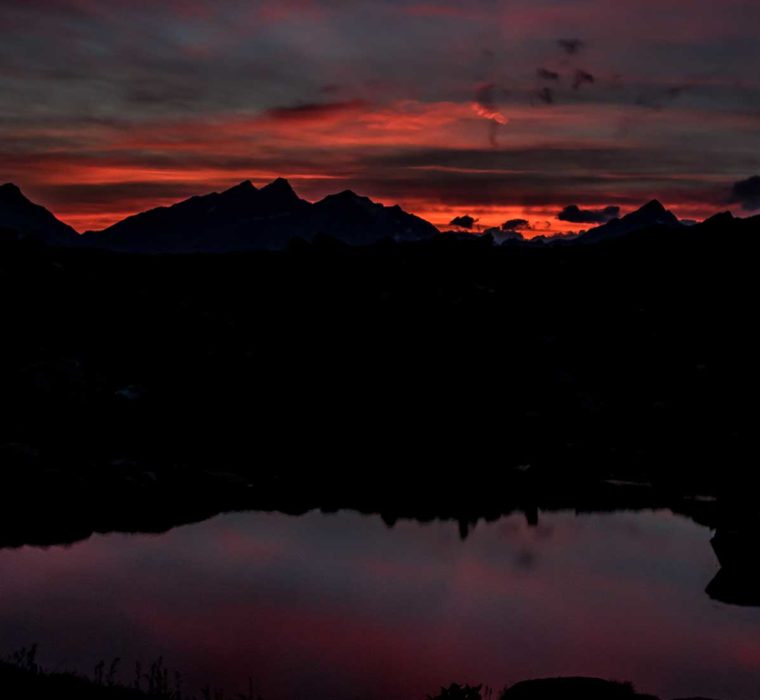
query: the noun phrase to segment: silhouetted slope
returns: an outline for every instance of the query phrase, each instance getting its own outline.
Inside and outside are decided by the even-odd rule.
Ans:
[[[76,231],[56,218],[53,214],[43,207],[32,202],[26,198],[18,187],[10,182],[0,186],[0,229],[10,230],[22,234],[30,235],[49,245],[71,245],[77,243],[79,237]]]
[[[553,508],[558,493],[586,493],[590,482],[610,478],[653,483],[660,491],[757,494],[760,473],[752,460],[757,440],[760,344],[755,328],[760,218],[720,219],[664,232],[660,227],[597,244],[493,246],[487,236],[465,241],[443,236],[427,242],[358,247],[306,244],[284,251],[213,255],[122,255],[91,249],[49,249],[13,239],[0,240],[0,293],[6,300],[0,356],[0,491],[11,495],[1,516],[21,531],[40,525],[40,507],[57,527],[78,517],[77,533],[101,522],[106,529],[131,526],[137,501],[159,529],[177,518],[202,517],[229,500],[228,475],[239,498],[258,498],[257,507],[298,508],[337,505],[394,513],[498,513],[510,499]],[[220,483],[221,496],[208,483]]]
[[[607,223],[588,231],[580,236],[577,240],[588,243],[618,238],[644,229],[656,227],[679,228],[683,226],[676,216],[668,210],[657,200],[652,200],[641,208],[619,219],[614,219]]]
[[[258,190],[249,182],[244,182],[224,192],[195,197],[172,206],[155,209],[126,219],[101,232],[89,232],[85,238],[90,245],[116,250],[139,252],[208,252],[283,249],[294,239],[310,240],[321,233],[355,245],[371,244],[387,238],[395,240],[418,240],[434,236],[437,231],[432,225],[395,207],[388,208],[352,193],[342,193],[313,204],[299,198],[287,181],[281,178]]]
[[[278,253],[259,252],[226,256],[131,256],[93,250],[37,251],[10,244],[0,257],[2,294],[17,300],[5,314],[0,382],[8,420],[0,426],[0,441],[17,460],[56,464],[56,453],[92,451],[94,461],[127,455],[136,460],[212,463],[262,463],[249,457],[273,452],[295,464],[376,462],[396,465],[399,453],[426,470],[454,454],[468,463],[499,466],[580,464],[654,469],[721,481],[742,472],[741,456],[755,440],[760,349],[755,330],[760,219],[679,228],[664,237],[658,228],[595,245],[493,247],[487,238],[467,242],[442,237],[416,244],[361,247],[306,245]],[[257,193],[250,185],[212,198],[214,203],[231,198],[230,209]],[[360,208],[367,205],[346,194],[312,207]]]
[[[429,239],[437,235],[438,231],[433,225],[418,217],[407,213],[398,206],[387,207],[347,190],[338,194],[329,196],[314,205],[310,217],[313,230],[332,236],[347,243],[361,245],[374,243],[387,238],[397,241],[419,241]]]
[[[272,215],[274,216],[304,210],[305,200],[300,199],[288,181],[283,178],[277,178],[259,190],[258,212],[262,215]],[[247,183],[242,183],[244,187]]]
[[[100,232],[89,232],[85,235],[87,243],[115,250],[138,252],[192,252],[279,248],[291,237],[301,232],[299,215],[310,207],[308,203],[298,198],[285,180],[278,180],[259,190],[247,180],[224,192],[194,197],[169,207],[162,207],[132,216]]]

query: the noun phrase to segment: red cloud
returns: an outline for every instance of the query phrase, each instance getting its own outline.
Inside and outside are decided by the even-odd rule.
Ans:
[[[292,122],[315,122],[328,121],[361,111],[368,107],[368,103],[362,100],[327,103],[318,103],[304,104],[287,107],[278,107],[267,110],[264,114],[264,118],[275,121]]]

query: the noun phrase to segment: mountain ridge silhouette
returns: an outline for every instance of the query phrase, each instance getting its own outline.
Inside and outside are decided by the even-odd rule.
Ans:
[[[44,243],[55,246],[84,246],[126,252],[169,253],[202,252],[230,252],[250,250],[282,250],[296,240],[311,241],[327,236],[349,245],[370,245],[386,240],[409,242],[430,240],[453,232],[440,231],[432,224],[396,205],[387,206],[347,189],[312,203],[300,197],[287,179],[279,177],[259,189],[247,179],[223,191],[197,195],[170,205],[157,207],[131,215],[102,230],[79,234],[44,207],[29,200],[17,185],[9,183],[0,186],[0,228],[36,237]],[[649,228],[674,231],[736,225],[752,219],[735,218],[731,212],[720,212],[692,227],[681,221],[656,198],[633,211],[570,238],[561,234],[509,242],[524,245],[595,243],[623,238]],[[482,238],[474,233],[456,234],[468,240]]]
[[[388,207],[347,191],[312,203],[300,198],[287,179],[279,178],[259,189],[247,180],[223,192],[197,196],[170,206],[149,210],[123,220],[101,231],[87,232],[82,236],[89,245],[138,252],[219,252],[262,249],[282,249],[296,239],[311,240],[320,235],[329,235],[347,244],[360,245],[371,244],[387,238],[398,241],[413,241],[430,239],[439,232],[433,225],[397,207]]]
[[[22,192],[18,186],[12,183],[0,184],[0,229],[6,229],[22,234],[36,236],[45,243],[53,245],[68,245],[76,243],[78,234],[75,229],[59,220],[46,208],[29,200]]]
[[[582,233],[578,238],[586,243],[623,237],[629,234],[646,228],[661,227],[672,229],[678,229],[686,226],[670,210],[666,209],[659,200],[653,199],[638,209],[620,218],[615,218],[608,222]]]

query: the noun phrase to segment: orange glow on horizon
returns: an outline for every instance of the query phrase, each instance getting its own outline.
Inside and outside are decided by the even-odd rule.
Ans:
[[[427,220],[442,231],[458,229],[448,223],[456,217],[470,213],[477,221],[470,233],[480,234],[490,228],[498,228],[507,221],[517,219],[527,220],[530,227],[520,231],[526,239],[543,235],[548,236],[576,232],[595,227],[588,224],[577,224],[556,219],[560,208],[554,205],[533,206],[505,205],[476,206],[443,204],[439,202],[414,199],[403,201],[393,201],[373,196],[369,193],[358,192],[376,202],[389,206],[399,205],[406,211]],[[52,211],[59,218],[80,232],[102,230],[128,217],[153,208],[172,205],[187,197],[150,197],[131,208],[116,208],[112,205],[81,207],[59,207]],[[218,178],[210,183],[199,174],[188,179],[199,184],[197,195],[226,189],[243,180],[252,179],[256,186],[262,186],[278,177],[278,173],[267,173],[257,178],[246,177],[247,173],[240,173],[234,177]],[[700,220],[716,213],[710,208],[696,208],[691,202],[671,206],[666,204],[679,218]],[[298,193],[300,185],[317,180],[332,180],[330,176],[293,175],[288,178]],[[602,209],[605,202],[586,205],[590,209]],[[623,208],[622,215],[633,211],[636,207]],[[308,201],[317,201],[322,197],[304,197]]]
[[[569,158],[562,165],[562,177],[585,179],[598,151],[601,165],[592,171],[596,187],[592,196],[578,187],[585,208],[599,208],[628,201],[622,213],[634,209],[626,181],[673,183],[674,196],[664,202],[681,217],[701,219],[715,212],[695,196],[688,201],[675,190],[680,178],[703,181],[706,188],[719,184],[720,176],[658,171],[656,163],[637,173],[601,160],[610,149],[637,151],[637,143],[621,144],[617,132],[621,112],[615,107],[566,104],[547,110],[524,105],[510,105],[510,118],[477,102],[398,100],[382,104],[356,100],[297,105],[247,114],[232,113],[186,119],[142,121],[126,128],[100,124],[80,130],[72,126],[27,127],[18,133],[26,139],[49,139],[70,145],[43,152],[33,159],[6,160],[6,173],[35,199],[80,231],[102,229],[130,215],[159,206],[166,206],[198,194],[222,190],[249,178],[259,186],[280,176],[288,177],[300,195],[311,202],[347,187],[386,205],[398,204],[446,231],[452,219],[467,214],[477,219],[476,233],[515,218],[530,222],[525,237],[582,230],[590,226],[559,221],[556,216],[563,206],[576,203],[572,195],[562,202],[539,181],[546,173],[542,153],[582,150],[591,155],[584,164]],[[674,107],[656,118],[679,126],[685,115]],[[480,188],[492,180],[496,185],[483,205]],[[518,202],[535,200],[535,192],[546,192],[548,202],[528,205]],[[596,124],[592,141],[584,135],[590,122]],[[500,126],[498,140],[488,129]]]

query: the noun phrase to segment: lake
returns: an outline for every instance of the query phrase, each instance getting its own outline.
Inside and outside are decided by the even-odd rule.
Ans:
[[[92,673],[96,663],[121,657],[119,680],[131,684],[138,659],[145,666],[159,657],[181,674],[184,689],[195,692],[205,684],[232,692],[247,692],[249,677],[264,700],[290,700],[313,697],[418,700],[452,682],[483,683],[498,689],[517,680],[554,675],[589,675],[634,682],[638,689],[666,698],[694,695],[740,700],[760,697],[760,609],[731,606],[711,600],[704,589],[720,568],[710,546],[710,530],[666,511],[603,514],[543,513],[534,528],[520,515],[477,525],[463,541],[457,523],[400,521],[390,528],[378,517],[348,512],[294,516],[258,512],[228,514],[159,535],[98,535],[70,547],[5,549],[0,551],[0,653],[38,642],[40,663],[51,669]]]

